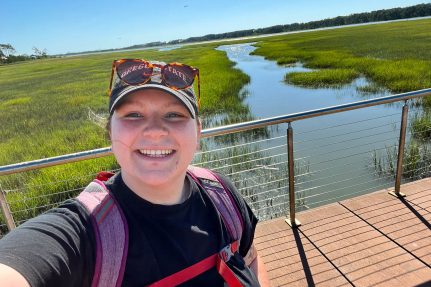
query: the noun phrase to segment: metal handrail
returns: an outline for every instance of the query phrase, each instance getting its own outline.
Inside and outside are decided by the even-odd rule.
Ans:
[[[318,109],[302,112],[279,116],[256,120],[207,129],[203,130],[201,134],[202,138],[218,136],[228,134],[265,127],[282,123],[287,123],[299,120],[311,118],[326,115],[378,105],[402,101],[431,95],[431,88],[372,99]],[[0,176],[53,166],[69,163],[112,155],[111,147],[106,147],[97,149],[42,159],[31,161],[7,165],[0,167]]]

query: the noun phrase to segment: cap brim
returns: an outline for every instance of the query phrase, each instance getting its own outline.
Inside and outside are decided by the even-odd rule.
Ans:
[[[120,103],[123,98],[124,100],[126,96],[135,91],[147,89],[158,89],[166,92],[174,96],[183,103],[188,110],[192,118],[196,118],[196,113],[195,109],[190,101],[187,97],[188,97],[184,91],[180,90],[175,90],[164,85],[155,83],[148,83],[148,84],[137,86],[129,86],[123,89],[115,99],[112,104],[109,112],[111,113],[115,110],[116,106]]]

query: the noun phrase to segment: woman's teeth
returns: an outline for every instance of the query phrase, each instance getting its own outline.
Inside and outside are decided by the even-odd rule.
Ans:
[[[172,150],[154,150],[143,149],[139,150],[139,152],[144,155],[152,157],[163,157],[172,153],[174,151]]]

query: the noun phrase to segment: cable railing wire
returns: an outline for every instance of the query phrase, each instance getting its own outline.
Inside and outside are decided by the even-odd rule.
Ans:
[[[271,147],[247,153],[241,154],[223,158],[213,160],[209,161],[201,162],[197,162],[196,165],[203,165],[211,163],[219,162],[242,157],[265,152],[268,151],[287,146],[287,144],[283,144],[285,145],[274,146],[276,147]]]
[[[342,188],[335,189],[328,191],[304,197],[304,199],[312,198],[318,196],[322,195],[327,194],[333,193],[341,190],[348,189],[366,184],[368,184],[376,181],[380,181],[383,179],[381,178],[377,178],[369,181],[359,183],[348,186],[340,187]],[[305,192],[308,190],[303,190],[301,191]],[[389,178],[389,176],[386,177]]]
[[[310,187],[312,188],[301,189],[301,191],[306,192],[312,190],[319,189],[333,185],[336,185],[340,183],[352,181],[352,180],[365,177],[365,176],[368,177],[371,175],[368,173],[367,174],[357,175],[359,176],[352,177],[345,179],[344,179],[337,181],[332,182],[325,184],[323,184],[318,186]],[[381,177],[378,179],[382,179]]]
[[[240,147],[246,146],[258,143],[267,142],[275,139],[284,138],[286,137],[286,135],[282,135],[282,136],[273,137],[273,138],[264,139],[256,141],[249,143],[243,143],[236,145],[225,147],[220,148],[212,150],[204,151],[200,151],[195,155],[201,155],[203,154],[217,152],[226,150],[230,149],[234,149]]]
[[[278,154],[264,157],[242,162],[229,165],[222,166],[213,168],[213,170],[217,171],[218,170],[225,168],[230,168],[236,166],[237,166],[254,162],[259,161],[265,160],[277,157],[283,156],[287,155],[284,153],[280,153],[282,154]]]
[[[238,188],[238,191],[240,191],[254,188],[263,186],[276,183],[279,182],[285,181],[287,179],[285,178],[280,178],[282,179],[272,180],[274,181],[265,182],[251,186],[241,187],[243,188]]]
[[[326,137],[317,138],[309,139],[301,141],[294,141],[294,145],[303,143],[312,142],[316,140],[320,140],[331,139],[348,135],[360,133],[366,131],[370,131],[378,128],[387,126],[391,125],[392,127],[393,123],[389,123],[391,124],[386,124],[381,126],[373,127],[366,128],[362,130],[348,132],[340,133],[342,134],[333,135]],[[393,131],[389,131],[392,133],[393,133]],[[374,135],[376,135],[375,133]]]
[[[32,211],[40,209],[49,208],[60,205],[63,202],[54,202],[56,203],[51,203],[44,205],[37,206],[25,209],[22,209],[11,212],[11,214],[16,214],[25,212],[30,211]]]
[[[321,196],[326,201],[336,198],[345,198],[387,185],[394,181],[398,145],[387,142],[399,140],[398,136],[382,139],[382,135],[390,133],[396,135],[399,124],[400,112],[392,114],[338,124],[316,129],[294,131],[294,153],[299,155],[294,158],[294,178],[297,189],[295,193],[298,197],[298,208],[319,204]],[[215,148],[197,153],[196,165],[217,165],[212,169],[222,172],[233,179],[238,186],[238,190],[246,195],[246,200],[256,208],[260,216],[274,216],[270,214],[259,213],[263,210],[271,210],[277,214],[286,213],[288,200],[287,143],[278,143],[286,138],[286,134],[275,137],[248,141],[249,137],[238,137],[239,143],[218,148],[220,142],[214,141]],[[81,187],[58,191],[56,185],[73,187],[90,174],[71,180],[64,180],[53,183],[23,186],[18,189],[6,191],[9,206],[20,206],[20,210],[13,210],[15,215],[21,214],[25,216],[34,214],[38,211],[61,203],[61,199],[72,193],[82,190]],[[386,98],[367,100],[362,103],[355,103],[321,109],[318,114],[314,111],[295,114],[277,118],[252,121],[249,126],[241,122],[238,127],[234,125],[212,130],[204,131],[203,138],[239,132],[244,130],[276,125],[282,125],[304,119],[385,103],[401,99],[398,95]],[[406,142],[406,159],[402,166],[404,170],[403,182],[430,175],[430,165],[424,163],[431,151],[428,147],[411,149]],[[418,130],[409,125],[410,139],[426,137],[431,129]],[[334,135],[309,139],[305,135],[333,130]],[[317,155],[302,154],[313,149],[331,147]],[[13,192],[26,192],[32,190],[27,197],[21,198],[9,195]],[[44,195],[37,194],[38,190],[46,187],[55,192]],[[403,95],[403,100],[415,97],[420,90]],[[419,162],[409,158],[414,156],[413,152],[420,153]],[[36,207],[31,207],[32,201],[47,203]],[[373,126],[363,128],[365,122],[372,122]],[[320,143],[314,147],[306,146],[310,143]],[[349,145],[359,140],[366,142]],[[382,130],[386,127],[391,127],[390,131]],[[380,136],[377,140],[371,141],[375,136]],[[279,154],[278,149],[287,149]],[[355,163],[347,162],[351,157]],[[233,155],[226,156],[231,150]],[[410,116],[408,120],[412,121],[414,117]],[[50,203],[53,199],[59,202]],[[337,128],[343,130],[337,133]],[[208,149],[213,144],[208,143]],[[22,222],[21,217],[17,221]]]
[[[72,189],[71,189],[64,191],[54,193],[50,193],[42,195],[31,197],[24,197],[20,199],[9,200],[8,202],[11,204],[16,204],[14,203],[29,201],[37,199],[44,198],[66,194],[75,193],[81,191],[86,187],[84,186],[81,187]]]
[[[229,173],[225,174],[228,176],[232,176],[237,175],[239,174],[258,170],[263,168],[261,167],[255,167],[253,168],[247,169]],[[287,161],[282,161],[284,162],[281,162],[269,164],[268,164],[265,166],[270,167],[282,164],[287,164]]]
[[[244,198],[249,199],[250,199],[257,195],[263,195],[271,193],[282,189],[287,190],[288,186],[289,185],[286,185],[282,186],[268,190],[255,194],[249,195],[245,195]]]
[[[399,115],[401,113],[393,113],[395,114],[391,114],[374,118],[370,118],[368,119],[362,120],[346,123],[341,124],[328,127],[321,128],[310,130],[297,132],[297,133],[295,134],[300,135],[308,133],[312,133],[318,131],[326,130],[334,128],[337,128],[354,124],[361,123],[369,121],[373,121],[377,119],[380,119],[390,117],[395,115]]]
[[[297,183],[295,183],[295,186],[299,186],[311,183],[311,182],[320,181],[324,179],[327,179],[335,177],[340,177],[340,176],[352,174],[355,170],[349,170],[349,171],[321,177],[312,179]],[[362,172],[358,174],[355,174],[355,178],[360,178],[364,176],[371,176],[378,175],[378,172],[375,172],[371,173],[368,171],[364,171],[363,167],[357,170]],[[342,179],[345,180],[351,180],[354,178],[349,178],[351,179]]]
[[[392,136],[391,138],[383,139],[375,141],[368,143],[363,143],[359,145],[353,146],[348,146],[350,147],[343,149],[346,150],[363,146],[370,145],[383,142],[386,142],[390,140],[394,140]],[[365,137],[360,137],[355,139],[351,139],[338,142],[334,142],[319,146],[323,148],[323,147],[332,146],[342,143],[347,143],[355,140],[367,138],[368,136],[363,136]],[[310,150],[313,150],[317,147],[312,147],[308,148],[300,149],[293,151],[296,152],[302,152]],[[376,134],[369,136],[369,137],[376,136],[380,136],[385,134],[392,133],[393,132],[386,132],[384,133]],[[330,151],[330,153],[336,152],[341,150],[339,149],[340,150]]]
[[[268,174],[264,173],[265,174],[262,174],[250,177],[242,178],[240,178],[236,180],[232,180],[232,182],[234,185],[242,183],[248,181],[256,181],[257,179],[266,178],[268,177]],[[262,169],[262,167],[259,167],[259,169]],[[284,163],[279,163],[282,164]],[[275,165],[277,165],[276,163]]]
[[[311,206],[309,207],[318,205],[319,206],[326,202],[335,202],[341,199],[346,198],[351,198],[353,194],[354,195],[361,194],[366,194],[367,192],[377,190],[382,189],[388,186],[387,182],[383,184],[378,185],[365,189],[361,190],[351,193],[344,195],[333,197],[320,201],[314,202],[307,205]]]
[[[295,178],[298,178],[304,176],[308,176],[324,172],[329,170],[341,168],[339,167],[345,167],[358,164],[358,162],[349,162],[351,163],[346,163],[339,165],[333,165],[326,168],[321,169],[307,172],[308,173],[300,174],[295,174]],[[365,165],[364,168],[371,168],[375,167],[375,164],[371,163],[372,164]],[[398,147],[394,145],[392,146],[386,146],[385,148],[381,148],[380,150],[389,148]]]
[[[72,182],[81,179],[91,178],[95,178],[96,177],[98,173],[91,173],[84,175],[76,176],[71,179],[58,180],[53,183],[53,182],[42,183],[38,184],[23,184],[23,187],[18,188],[14,189],[4,189],[4,191],[8,193],[24,191],[30,188],[37,188],[42,187],[51,186],[54,184],[64,183],[68,182]],[[120,170],[121,169],[115,169],[110,171],[115,172],[116,172]]]
[[[333,159],[326,160],[318,162],[316,162],[309,165],[316,165],[326,163],[337,160],[341,160],[344,159],[361,155],[370,153],[368,152],[370,151],[366,151],[364,152],[356,153],[351,155],[340,157]],[[305,156],[307,157],[298,158],[300,159],[295,159],[295,161],[308,159],[312,156]],[[375,149],[376,151],[385,149],[387,148],[381,148],[379,149]]]

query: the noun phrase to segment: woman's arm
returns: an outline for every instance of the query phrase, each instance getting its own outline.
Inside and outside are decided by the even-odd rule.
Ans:
[[[258,253],[254,261],[251,263],[250,268],[255,274],[257,276],[259,283],[261,287],[270,287],[271,285],[269,279],[268,274],[265,267],[264,263],[260,256],[259,257]]]
[[[12,268],[6,265],[0,263],[0,278],[1,286],[4,287],[30,287],[29,283],[27,281],[19,272]]]
[[[249,251],[244,259],[246,263],[257,277],[260,285],[262,287],[267,287],[271,286],[270,283],[268,275],[263,261],[260,257],[253,243]]]

